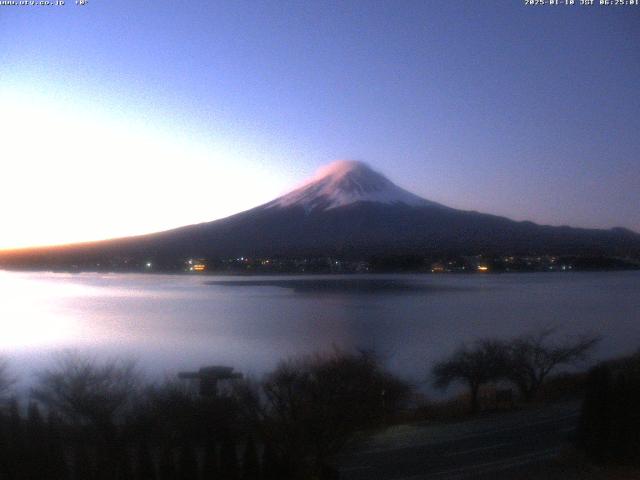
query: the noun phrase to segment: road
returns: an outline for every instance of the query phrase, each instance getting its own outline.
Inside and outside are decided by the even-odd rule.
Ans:
[[[500,471],[500,478],[505,478],[508,472],[550,460],[567,444],[569,434],[576,429],[579,413],[579,403],[570,402],[524,411],[487,416],[469,421],[442,425],[417,425],[392,428],[367,440],[338,459],[341,480],[395,480],[495,478]]]

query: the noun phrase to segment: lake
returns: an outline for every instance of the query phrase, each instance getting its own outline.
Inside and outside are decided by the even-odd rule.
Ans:
[[[336,348],[374,349],[384,356],[389,367],[417,385],[423,384],[433,362],[452,352],[458,345],[484,336],[507,337],[554,325],[562,335],[597,333],[604,335],[595,356],[602,358],[633,352],[640,347],[640,272],[548,273],[485,275],[390,275],[245,277],[182,275],[25,273],[0,271],[0,352],[10,360],[13,372],[27,384],[34,371],[47,367],[61,350],[72,349],[101,356],[134,357],[148,374],[156,378],[211,364],[226,364],[257,378],[286,357]]]

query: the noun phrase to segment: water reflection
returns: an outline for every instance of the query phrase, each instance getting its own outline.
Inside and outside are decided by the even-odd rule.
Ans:
[[[83,295],[83,287],[63,282],[45,282],[40,284],[34,283],[27,275],[8,274],[0,271],[0,349],[5,352],[15,349],[31,349],[49,346],[61,345],[68,339],[81,337],[80,330],[78,323],[74,317],[60,310],[65,298],[77,297]]]
[[[488,335],[506,337],[554,324],[568,333],[604,333],[599,356],[630,352],[640,347],[640,272],[474,276],[294,277],[229,278],[174,275],[12,273],[0,272],[0,348],[23,373],[47,365],[52,351],[70,347],[102,355],[132,356],[138,358],[142,367],[154,375],[197,368],[204,364],[229,364],[248,374],[259,375],[287,356],[336,347],[373,348],[385,355],[391,368],[418,384],[426,378],[431,363],[450,352],[461,342]]]

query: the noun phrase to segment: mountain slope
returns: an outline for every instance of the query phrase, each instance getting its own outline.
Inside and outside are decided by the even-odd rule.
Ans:
[[[543,226],[528,222],[517,222],[503,217],[453,209],[419,197],[399,187],[361,162],[341,162],[329,165],[310,181],[289,193],[269,203],[224,219],[148,235],[86,244],[0,253],[0,266],[50,266],[138,263],[150,260],[171,268],[182,264],[186,258],[195,257],[209,258],[338,255],[361,259],[380,254],[394,255],[403,254],[438,255],[487,253],[504,254],[572,254],[640,256],[640,235],[625,229],[604,230]]]

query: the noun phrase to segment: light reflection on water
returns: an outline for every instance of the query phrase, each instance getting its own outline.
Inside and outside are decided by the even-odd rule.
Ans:
[[[72,298],[81,296],[83,292],[82,286],[63,282],[33,282],[29,276],[8,274],[0,271],[0,323],[1,327],[0,348],[4,351],[10,351],[14,349],[32,349],[60,344],[70,338],[79,338],[80,328],[75,318],[60,311],[59,307],[65,298]]]
[[[252,375],[260,375],[285,357],[337,347],[374,348],[385,356],[390,367],[418,384],[425,379],[431,364],[463,342],[487,335],[506,337],[549,325],[559,326],[564,333],[602,333],[605,337],[598,354],[601,358],[632,351],[640,347],[640,272],[585,273],[557,274],[384,276],[240,278],[169,275],[18,273],[0,272],[0,351],[9,358],[16,373],[29,379],[29,373],[50,364],[53,352],[67,347],[97,354],[136,357],[147,372],[157,376],[207,364],[225,363]],[[242,288],[231,282],[244,282]]]

